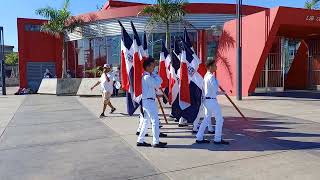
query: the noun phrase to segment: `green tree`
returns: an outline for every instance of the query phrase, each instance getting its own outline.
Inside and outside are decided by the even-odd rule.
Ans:
[[[308,9],[319,9],[319,6],[320,0],[307,0],[305,3],[305,8]]]
[[[91,68],[93,69],[87,70],[84,72],[91,73],[94,77],[95,78],[96,78],[98,74],[99,77],[103,72],[104,71],[102,71],[100,66],[98,66],[96,67]]]
[[[19,60],[18,53],[14,52],[11,53],[6,55],[5,58],[5,64],[12,66],[17,65]]]
[[[138,15],[140,14],[145,15],[149,15],[150,17],[149,21],[146,28],[150,30],[154,29],[156,27],[161,23],[165,24],[166,28],[166,44],[167,48],[171,51],[170,42],[170,24],[173,23],[185,22],[183,19],[186,13],[184,9],[182,8],[189,2],[186,0],[157,0],[157,3],[154,5],[146,6]]]
[[[75,30],[75,28],[81,26],[81,25],[83,21],[79,18],[74,17],[69,10],[70,0],[65,0],[64,3],[63,7],[60,9],[56,9],[49,6],[44,8],[41,8],[36,10],[36,14],[42,16],[47,19],[49,20],[41,26],[41,31],[51,34],[61,39],[62,41],[62,62],[63,60],[62,67],[62,77],[66,77],[66,60],[64,54],[65,47],[64,38],[64,33],[69,32],[71,32]]]

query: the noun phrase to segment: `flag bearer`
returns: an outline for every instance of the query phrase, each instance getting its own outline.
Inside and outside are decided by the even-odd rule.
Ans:
[[[213,111],[215,115],[216,124],[215,129],[214,144],[224,144],[226,145],[230,143],[222,139],[222,129],[224,120],[222,116],[220,105],[219,105],[217,100],[216,97],[218,93],[219,85],[217,80],[214,75],[214,73],[217,69],[216,65],[214,60],[210,60],[206,62],[206,64],[207,72],[204,78],[204,105],[205,115],[204,119],[201,124],[198,132],[196,136],[196,143],[210,143],[210,141],[204,139],[204,133],[205,129],[208,125],[211,120],[212,114]]]
[[[137,146],[142,146],[149,147],[152,145],[150,144],[145,142],[144,140],[148,127],[148,125],[151,120],[152,126],[153,141],[152,146],[156,148],[162,148],[166,146],[168,144],[165,142],[160,142],[159,139],[159,135],[160,133],[159,128],[159,124],[158,109],[155,99],[156,101],[156,89],[160,88],[160,86],[162,82],[161,78],[156,74],[153,73],[155,66],[155,61],[153,58],[149,57],[143,62],[144,74],[142,78],[142,101],[143,117],[143,122],[142,127],[137,140]]]

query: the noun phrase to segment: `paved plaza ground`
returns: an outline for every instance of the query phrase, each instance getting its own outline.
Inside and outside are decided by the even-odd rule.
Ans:
[[[320,176],[320,123],[318,118],[320,113],[320,99],[299,99],[267,97],[251,97],[238,104],[249,121],[243,120],[224,98],[220,98],[225,118],[224,137],[232,143],[228,146],[219,146],[212,143],[207,145],[194,144],[196,138],[191,133],[191,127],[178,128],[176,123],[169,121],[168,125],[164,124],[162,131],[167,133],[169,137],[161,140],[169,142],[168,148],[162,149],[135,147],[136,137],[135,133],[138,121],[138,116],[129,117],[125,115],[125,98],[112,98],[112,102],[118,108],[117,112],[104,119],[99,119],[101,98],[96,97],[92,98],[76,97],[63,97],[40,95],[31,95],[29,96],[0,96],[0,180],[69,180],[146,179],[175,179],[180,180],[193,179],[197,180],[204,179],[240,179],[246,180],[277,179],[318,180]],[[167,106],[165,109],[168,114],[170,110]],[[146,140],[151,143],[151,136]]]

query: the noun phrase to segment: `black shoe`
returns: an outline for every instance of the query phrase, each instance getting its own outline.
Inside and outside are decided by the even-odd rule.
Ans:
[[[219,144],[225,145],[229,145],[230,143],[228,141],[222,140],[219,142],[215,142],[214,140],[214,144],[221,145]]]
[[[208,134],[215,134],[215,131],[208,131]]]
[[[106,117],[104,113],[101,113],[100,116],[100,118],[102,118]]]
[[[202,139],[204,140],[198,141],[200,140],[196,140],[196,143],[199,144],[209,144],[211,142],[208,140]]]
[[[176,119],[175,121],[174,119],[174,122],[178,122],[180,121]]]
[[[165,148],[167,144],[166,142],[159,142],[158,144],[154,144],[153,147],[156,148]]]
[[[140,134],[140,132],[136,132],[136,135],[139,136]],[[145,136],[148,137],[148,134],[146,132]]]
[[[194,131],[193,129],[192,134],[197,134],[198,132],[199,131]]]
[[[185,124],[178,124],[178,127],[187,127],[189,125]]]
[[[159,137],[167,137],[168,135],[164,133],[161,133],[160,131]]]
[[[116,108],[112,108],[114,109],[111,109],[110,114],[111,114],[116,111]]]
[[[141,143],[137,142],[137,146],[140,147],[151,147],[151,144],[145,142]]]

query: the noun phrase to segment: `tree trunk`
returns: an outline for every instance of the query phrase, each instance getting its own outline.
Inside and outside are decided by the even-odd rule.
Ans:
[[[62,73],[61,77],[64,78],[66,77],[66,65],[65,50],[65,46],[64,39],[62,36]]]

